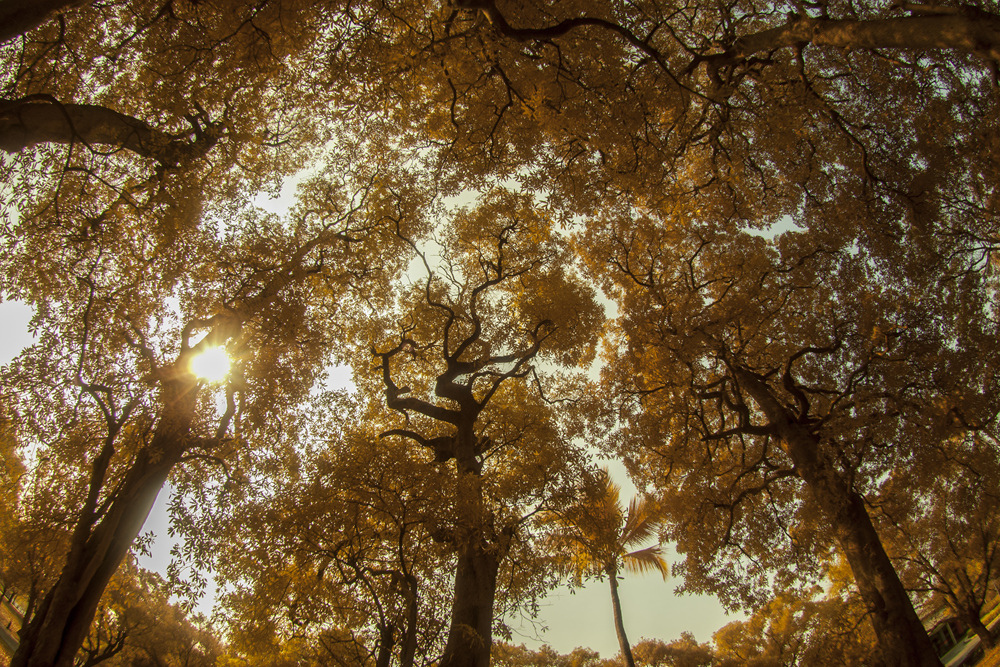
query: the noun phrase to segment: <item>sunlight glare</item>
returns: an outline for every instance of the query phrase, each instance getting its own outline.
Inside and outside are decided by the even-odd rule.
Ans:
[[[208,349],[194,357],[191,362],[191,371],[198,377],[209,382],[218,382],[224,380],[228,374],[230,369],[230,359],[224,348],[218,347]]]

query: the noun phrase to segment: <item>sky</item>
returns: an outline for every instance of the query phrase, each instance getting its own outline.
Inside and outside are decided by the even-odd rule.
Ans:
[[[33,342],[33,338],[29,332],[29,328],[32,311],[29,307],[22,303],[14,301],[0,302],[0,365],[6,365],[24,348]]]
[[[547,643],[561,653],[567,653],[581,645],[597,651],[604,657],[613,657],[619,650],[612,615],[610,591],[607,581],[590,581],[583,588],[572,591],[564,587],[555,590],[542,602],[539,617],[532,622],[507,619],[513,633],[512,642],[535,648]],[[620,586],[624,622],[630,641],[633,645],[645,637],[672,641],[685,631],[692,632],[699,642],[707,642],[718,628],[742,616],[727,616],[721,606],[714,598],[702,596],[678,596],[673,592],[679,582],[672,580],[663,581],[658,574],[626,575]],[[31,309],[18,301],[0,302],[0,365],[5,365],[34,340],[29,332]],[[167,512],[171,491],[168,485],[161,491],[142,531],[155,533],[150,557],[140,557],[139,564],[146,568],[165,574],[174,542],[168,533],[169,523]],[[279,199],[259,199],[256,204],[277,213],[286,211],[293,199],[294,185],[283,188]],[[607,461],[613,479],[622,486],[622,500],[625,504],[635,492],[621,464]],[[330,384],[350,387],[349,371],[340,368],[331,375]],[[211,613],[211,592],[199,607],[200,612]],[[669,563],[678,559],[668,546],[665,550]]]

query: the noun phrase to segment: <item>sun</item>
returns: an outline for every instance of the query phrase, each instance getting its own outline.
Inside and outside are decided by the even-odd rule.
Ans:
[[[205,350],[192,359],[190,365],[191,372],[198,377],[209,382],[219,382],[225,379],[230,370],[231,360],[223,347],[213,347]]]

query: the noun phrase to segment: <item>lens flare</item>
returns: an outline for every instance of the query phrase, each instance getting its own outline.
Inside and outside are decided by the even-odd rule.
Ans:
[[[194,357],[191,361],[191,372],[198,377],[209,382],[219,382],[225,379],[230,370],[230,358],[224,349],[220,347],[208,349]]]

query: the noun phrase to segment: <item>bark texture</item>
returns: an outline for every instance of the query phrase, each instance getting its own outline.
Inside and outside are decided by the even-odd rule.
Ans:
[[[850,49],[892,48],[918,50],[956,50],[986,55],[995,59],[1000,57],[1000,17],[976,8],[941,7],[933,14],[869,20],[827,19],[803,17],[781,26],[737,39],[734,45],[726,54],[729,58],[739,58],[779,48],[793,47],[804,43]]]
[[[713,68],[736,64],[754,55],[786,48],[800,48],[805,45],[826,46],[844,49],[865,49],[892,48],[914,50],[954,50],[977,54],[993,60],[1000,60],[1000,17],[973,6],[949,6],[911,5],[900,3],[913,15],[864,20],[795,16],[783,25],[736,38],[720,52],[695,56],[682,74],[691,74],[702,62]],[[574,17],[546,27],[514,27],[497,9],[493,0],[466,0],[456,5],[481,11],[489,17],[492,28],[504,35],[519,40],[555,39],[579,28],[596,27],[614,33],[667,68],[665,55],[646,38],[641,37],[619,23],[596,17]]]
[[[893,667],[940,667],[941,663],[886,553],[859,494],[854,492],[822,451],[822,443],[805,425],[798,423],[775,397],[762,379],[742,369],[735,369],[734,373],[741,387],[756,401],[783,442],[800,478],[804,481],[832,527],[837,541],[853,572],[857,585],[869,611],[885,664]]]
[[[481,539],[471,539],[464,547],[459,556],[455,582],[453,607],[447,643],[439,667],[489,667],[492,644],[492,626],[497,577],[500,560]]]
[[[968,624],[980,639],[982,645],[987,652],[996,647],[996,641],[989,629],[982,623],[981,619],[974,617],[968,618]]]
[[[400,667],[410,667],[414,665],[417,646],[418,600],[418,584],[416,578],[411,574],[407,574],[405,578],[406,592],[406,609],[405,626],[400,653],[399,661]]]

